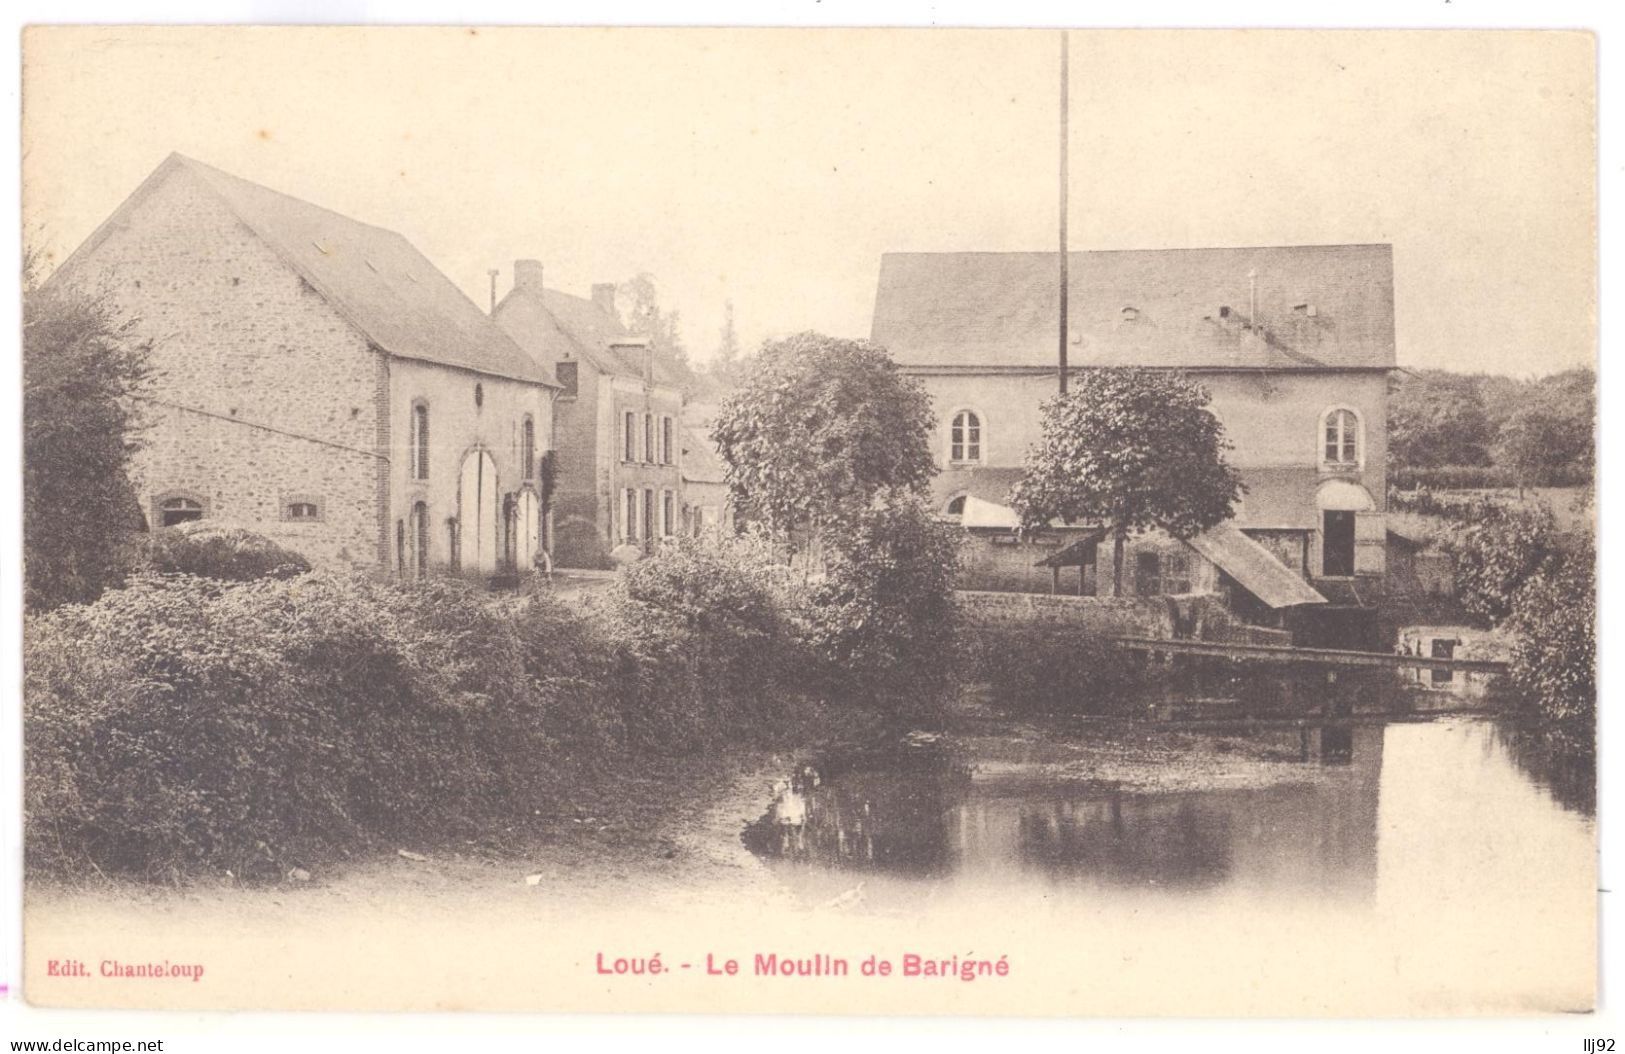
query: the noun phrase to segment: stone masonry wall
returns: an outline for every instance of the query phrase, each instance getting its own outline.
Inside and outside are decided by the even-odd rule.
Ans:
[[[143,448],[134,461],[135,481],[149,521],[158,524],[157,507],[165,497],[187,496],[204,504],[206,518],[238,523],[302,553],[318,564],[372,564],[379,558],[379,353],[190,173],[178,168],[133,207],[126,221],[68,265],[60,280],[91,291],[104,291],[154,344],[152,402],[143,404]],[[291,500],[317,503],[320,515],[312,521],[290,522],[287,507]]]

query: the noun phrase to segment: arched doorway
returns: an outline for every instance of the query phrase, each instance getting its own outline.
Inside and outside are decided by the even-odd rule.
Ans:
[[[525,572],[533,570],[540,547],[540,503],[535,491],[527,487],[520,492],[517,499],[515,543],[516,571]]]
[[[465,569],[482,573],[494,573],[498,568],[501,555],[501,499],[495,461],[491,454],[482,448],[469,452],[462,464],[459,480],[459,533],[460,563]]]

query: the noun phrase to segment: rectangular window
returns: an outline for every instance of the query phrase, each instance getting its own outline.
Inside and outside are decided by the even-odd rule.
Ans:
[[[653,489],[645,488],[642,493],[642,522],[644,526],[643,536],[644,540],[651,540],[655,537],[652,529],[656,520],[655,496]]]
[[[674,463],[673,456],[673,421],[671,417],[667,416],[662,418],[661,455],[661,464],[670,465]]]
[[[1169,594],[1185,594],[1191,592],[1193,583],[1192,563],[1189,553],[1181,551],[1170,551],[1162,555],[1162,582],[1163,592]]]
[[[575,398],[578,394],[578,363],[573,361],[564,361],[556,364],[555,371],[557,381],[563,388],[558,398]]]
[[[1442,639],[1434,638],[1431,643],[1431,657],[1438,659],[1453,659],[1457,641],[1453,639]],[[1454,670],[1435,668],[1430,671],[1432,684],[1439,685],[1453,683]]]
[[[624,492],[624,507],[622,521],[622,542],[635,542],[637,538],[637,509],[636,492],[628,487]]]
[[[632,462],[636,460],[636,414],[627,411],[624,416],[623,441],[623,461]]]
[[[646,463],[654,463],[656,452],[655,448],[653,414],[644,413],[644,436],[643,459]]]
[[[675,520],[674,509],[674,496],[671,490],[663,491],[662,517],[661,530],[662,537],[671,537],[674,533],[673,525]]]

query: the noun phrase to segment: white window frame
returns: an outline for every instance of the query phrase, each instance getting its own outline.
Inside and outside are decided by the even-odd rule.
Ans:
[[[974,407],[960,406],[951,410],[948,416],[945,456],[945,462],[949,465],[979,465],[986,464],[988,459],[988,430],[986,414]],[[954,457],[956,427],[960,417],[967,414],[972,416],[976,423],[976,457]],[[958,445],[967,450],[972,445],[966,440]]]
[[[414,482],[426,481],[431,460],[428,440],[431,434],[429,402],[425,399],[419,398],[412,401],[409,419],[409,479]]]
[[[1317,461],[1324,469],[1364,469],[1366,457],[1366,440],[1363,415],[1354,407],[1346,405],[1334,405],[1325,409],[1318,419],[1316,437]],[[1341,452],[1347,441],[1347,431],[1340,428],[1338,438],[1339,459],[1327,459],[1327,427],[1335,416],[1346,412],[1353,419],[1353,436],[1355,448],[1355,458],[1351,461],[1341,460]]]

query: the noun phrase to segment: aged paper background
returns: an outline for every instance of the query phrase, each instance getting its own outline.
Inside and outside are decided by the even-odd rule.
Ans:
[[[969,31],[839,31],[34,28],[24,40],[24,231],[60,260],[172,149],[405,233],[479,301],[486,267],[545,250],[577,287],[638,260],[674,276],[678,300],[698,305],[741,283],[761,309],[746,336],[804,328],[865,332],[879,228],[888,248],[1048,248],[1053,217],[1052,35]],[[1172,918],[1133,911],[1011,914],[994,888],[914,916],[856,918],[758,901],[740,908],[727,890],[701,889],[678,901],[537,905],[523,895],[473,905],[438,887],[377,901],[343,899],[321,889],[252,891],[235,897],[138,891],[113,899],[56,892],[30,896],[25,918],[27,998],[51,1005],[385,1009],[1173,1015],[1383,1015],[1544,1012],[1589,1009],[1596,989],[1595,874],[1545,875],[1537,846],[1496,845],[1492,851],[1526,854],[1532,886],[1548,894],[1539,926],[1512,935],[1461,911],[1418,870],[1381,892],[1375,914],[1333,926],[1254,903],[1217,904]],[[1074,248],[1390,240],[1396,245],[1401,365],[1543,370],[1593,361],[1595,344],[1594,39],[1585,33],[1074,32]],[[1008,980],[605,978],[592,972],[596,953],[689,961],[779,954],[1009,956]],[[44,976],[45,955],[98,959],[116,945],[121,956],[207,962],[209,981],[181,988],[67,983]],[[1032,157],[1010,157],[1011,144],[953,139],[953,121],[894,120],[899,109],[970,114],[998,105],[1031,132]],[[1196,139],[1170,135],[1151,71],[1214,57],[1217,85],[1179,119]],[[576,122],[630,126],[622,151],[571,153],[569,123],[541,148],[528,138],[527,110],[538,96]],[[801,179],[821,223],[850,234],[851,254],[802,243],[783,205],[787,180]],[[678,146],[713,120],[746,120],[736,138],[766,142],[759,153],[689,153]],[[1266,135],[1243,146],[1199,131],[1269,94]],[[746,96],[781,86],[791,101],[752,116],[710,112],[712,77]],[[736,215],[738,223],[661,229],[664,217],[684,214],[671,186],[715,188],[702,216]],[[614,53],[626,63],[625,89],[582,95],[572,67]],[[809,66],[865,81],[871,113],[793,76]],[[923,125],[880,165],[840,148],[841,135],[886,139]],[[537,210],[516,212],[531,164],[564,181]],[[1097,123],[1096,91],[1139,103]],[[1167,209],[1185,183],[1200,190],[1201,214]],[[821,169],[850,159],[862,178],[834,183]],[[1368,74],[1344,90],[1328,68],[1344,64]],[[1453,142],[1448,161],[1419,147],[1442,137]],[[1372,148],[1363,158],[1340,152],[1350,138]],[[617,224],[593,223],[602,208],[617,209]],[[932,72],[952,91],[933,102]],[[715,330],[696,305],[696,333]],[[1303,165],[1303,178],[1265,179]]]

